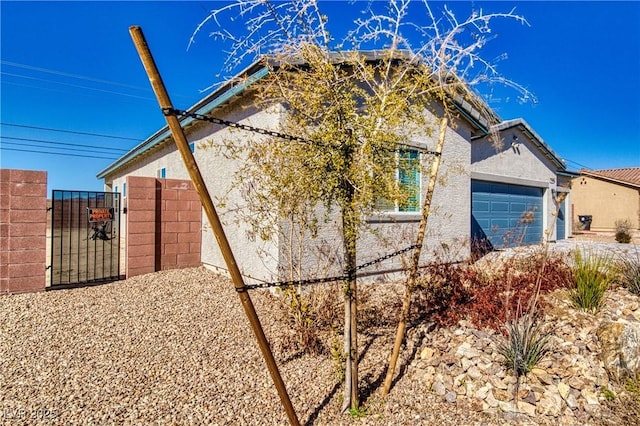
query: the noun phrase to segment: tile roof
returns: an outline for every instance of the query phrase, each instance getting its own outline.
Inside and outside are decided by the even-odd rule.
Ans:
[[[612,169],[600,170],[581,170],[581,174],[589,175],[606,178],[612,180],[640,187],[640,167],[633,167],[629,168]]]

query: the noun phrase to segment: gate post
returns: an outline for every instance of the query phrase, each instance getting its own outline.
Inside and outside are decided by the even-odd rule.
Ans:
[[[46,243],[47,221],[47,204],[46,200],[47,172],[9,169],[0,169],[0,294],[33,292],[44,291],[46,284]]]

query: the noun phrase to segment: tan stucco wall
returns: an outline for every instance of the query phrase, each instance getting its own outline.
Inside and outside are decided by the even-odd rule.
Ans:
[[[592,215],[591,230],[615,230],[615,221],[627,219],[632,223],[633,228],[640,229],[640,193],[638,189],[586,176],[581,176],[574,179],[572,185],[573,218],[574,222],[578,220],[578,215]]]

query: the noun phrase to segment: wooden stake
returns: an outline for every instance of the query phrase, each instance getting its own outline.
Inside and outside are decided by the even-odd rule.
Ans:
[[[236,262],[211,198],[196,162],[191,152],[186,138],[177,118],[172,115],[166,115],[166,120],[176,145],[198,194],[223,256],[246,315],[251,325],[266,363],[291,425],[299,426],[299,422],[274,358],[251,299],[245,288],[244,281]],[[174,109],[149,48],[140,26],[130,26],[129,31],[149,79],[161,109]]]
[[[446,117],[441,121],[440,132],[437,143],[436,152],[439,153],[435,157],[431,166],[430,178],[425,201],[423,205],[422,216],[416,240],[416,247],[413,253],[412,266],[408,280],[400,318],[397,330],[395,342],[388,366],[383,388],[382,392],[382,396],[387,396],[390,390],[401,346],[405,336],[406,326],[411,305],[412,293],[418,278],[418,270],[420,257],[428,220],[432,198],[436,183],[437,176],[441,160],[441,155],[443,148],[446,130],[448,125],[448,120]]]

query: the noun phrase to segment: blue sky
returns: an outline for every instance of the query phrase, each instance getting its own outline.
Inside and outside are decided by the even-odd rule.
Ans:
[[[172,2],[56,2],[4,1],[0,2],[0,84],[0,163],[1,167],[48,171],[49,189],[102,190],[102,183],[94,176],[118,156],[144,140],[165,124],[129,35],[128,27],[135,24],[142,27],[174,104],[177,108],[188,108],[207,93],[202,91],[218,81],[224,55],[222,45],[202,33],[188,51],[188,41],[194,29],[219,2],[192,1]],[[503,119],[523,117],[574,171],[583,167],[598,169],[640,166],[640,2],[457,2],[450,3],[460,17],[481,6],[486,11],[508,11],[513,7],[530,22],[529,27],[509,21],[496,22],[493,28],[497,37],[486,47],[488,56],[509,55],[499,66],[500,73],[530,89],[539,100],[536,105],[519,103],[515,92],[501,90],[493,94],[491,105]],[[350,20],[342,2],[326,2],[326,11],[337,35]],[[49,152],[61,152],[98,158],[53,155]]]

